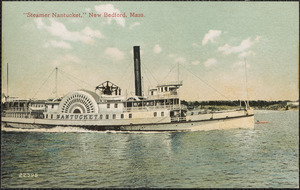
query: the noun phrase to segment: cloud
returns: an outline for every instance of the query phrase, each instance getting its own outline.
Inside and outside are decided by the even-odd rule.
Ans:
[[[98,13],[102,14],[106,13],[111,14],[115,13],[117,14],[121,14],[120,11],[120,10],[114,8],[114,5],[110,4],[105,4],[107,5],[99,5],[95,6],[95,9]],[[120,26],[125,27],[125,19],[122,17],[108,17],[107,23],[110,24],[111,24],[111,21],[114,20],[118,23],[116,24],[122,25]]]
[[[197,60],[192,62],[193,65],[197,65],[200,64],[200,61]]]
[[[233,68],[242,67],[244,68],[245,66],[245,61],[238,61],[233,64]],[[246,66],[247,64],[247,68],[250,68],[250,64],[247,63]]]
[[[218,48],[218,51],[222,51],[225,55],[233,53],[237,53],[242,52],[246,50],[252,46],[253,42],[250,41],[250,38],[247,39],[242,41],[240,45],[238,46],[231,46],[227,44],[226,44],[223,46]]]
[[[44,23],[42,19],[43,18],[37,18],[34,20],[37,26],[37,28],[41,30],[44,29],[50,33],[52,35],[60,38],[63,40],[76,42],[80,41],[81,42],[90,44],[94,42],[94,38],[103,38],[103,37],[100,31],[96,30],[92,30],[91,28],[87,27],[85,27],[82,31],[78,32],[78,31],[73,32],[69,31],[63,23],[56,21],[53,19],[48,19],[50,20],[50,24],[49,26]]]
[[[256,36],[255,40],[254,41],[258,43],[259,41],[260,43],[261,37],[262,36]]]
[[[153,49],[154,52],[158,54],[159,53],[163,50],[162,49],[159,45],[160,44],[156,44]]]
[[[186,59],[183,57],[173,54],[169,54],[168,56],[171,60],[172,58],[174,62],[177,63],[182,63],[186,62]]]
[[[72,48],[70,44],[66,42],[62,41],[50,40],[44,44],[44,47],[47,48],[51,46],[53,47],[66,49],[70,49]]]
[[[36,23],[38,29],[43,29],[46,25],[43,23],[42,18],[36,18],[35,20],[34,18],[34,22]]]
[[[132,29],[140,25],[140,23],[139,22],[135,22],[131,24],[129,28],[130,29]]]
[[[240,45],[236,46],[231,46],[227,44],[223,45],[225,46],[221,46],[218,48],[218,52],[219,51],[223,52],[224,55],[226,55],[234,53],[238,53],[243,52],[249,49],[254,43],[258,43],[260,41],[261,37],[257,36],[254,41],[250,41],[252,40],[249,38],[246,39],[241,42]]]
[[[249,56],[253,56],[256,54],[254,52],[249,50],[250,51],[240,53],[238,56],[240,58],[248,57]]]
[[[125,53],[121,51],[117,48],[110,47],[106,49],[104,53],[110,57],[112,59],[116,61],[119,61],[123,59],[125,55]]]
[[[103,37],[100,31],[96,30],[92,30],[91,28],[87,27],[86,27],[82,30],[82,34],[84,34],[84,36],[92,38],[96,37],[94,38],[101,38]]]
[[[207,60],[203,63],[206,67],[209,67],[217,63],[217,60],[214,58],[210,58]]]
[[[221,35],[222,31],[218,30],[209,30],[208,33],[206,33],[202,41],[202,45],[206,45],[209,41],[212,43],[216,42],[214,40],[214,39],[219,36]]]
[[[81,59],[76,56],[70,54],[66,54],[66,55],[58,57],[57,59],[52,62],[52,63],[54,66],[58,66],[63,64],[72,63],[81,63]]]

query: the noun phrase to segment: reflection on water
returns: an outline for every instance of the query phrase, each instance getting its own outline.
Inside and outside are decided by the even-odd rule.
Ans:
[[[264,125],[256,125],[254,130],[231,130],[176,133],[156,133],[92,132],[76,128],[66,129],[57,127],[48,131],[29,131],[25,129],[6,129],[2,134],[2,187],[63,187],[67,188],[94,187],[194,187],[202,188],[219,187],[233,188],[238,187],[297,187],[299,179],[298,144],[299,140],[298,121],[298,112],[273,112],[263,111],[256,114],[256,119],[270,121]],[[19,177],[20,173],[37,173],[39,177]]]

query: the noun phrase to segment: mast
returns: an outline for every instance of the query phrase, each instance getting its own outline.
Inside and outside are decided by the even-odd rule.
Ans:
[[[9,74],[8,70],[9,72],[8,66],[8,62],[7,65],[7,98],[9,94],[8,85],[9,87],[8,83],[9,85]]]
[[[245,72],[246,86],[247,99],[246,108],[249,107],[250,107],[249,104],[248,90],[248,86],[247,71],[247,67],[246,58],[244,58],[245,66]]]
[[[179,83],[179,61],[177,64],[177,76],[178,74],[177,79]]]
[[[143,76],[141,77],[142,89],[145,89],[144,86],[144,80]],[[142,96],[144,96],[144,93],[146,93],[142,90]]]
[[[55,85],[56,91],[55,89],[56,93],[56,99],[58,97],[58,93],[57,88],[58,90],[57,86],[58,74],[58,69],[56,66],[55,70],[56,68],[56,74]]]

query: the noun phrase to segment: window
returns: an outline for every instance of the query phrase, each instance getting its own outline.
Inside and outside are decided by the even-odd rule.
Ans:
[[[124,117],[124,114],[121,114],[121,119],[125,118]]]
[[[114,108],[118,108],[118,104],[114,104]]]
[[[113,114],[113,119],[116,119],[116,114]]]
[[[107,104],[107,108],[110,108],[110,104]]]
[[[52,104],[52,108],[54,108],[54,104]]]
[[[109,119],[109,115],[107,113],[106,115],[106,119]]]
[[[51,114],[51,119],[53,119],[53,114]]]
[[[158,116],[157,115],[157,112],[154,112],[154,117]]]
[[[161,116],[163,117],[164,116],[164,112],[161,112]]]
[[[165,87],[165,91],[167,91],[167,87]]]
[[[48,114],[46,114],[46,118],[48,118]]]
[[[103,119],[103,115],[100,115],[100,119]]]
[[[132,114],[129,114],[129,118],[132,118]]]
[[[194,115],[194,112],[191,112],[191,115]]]

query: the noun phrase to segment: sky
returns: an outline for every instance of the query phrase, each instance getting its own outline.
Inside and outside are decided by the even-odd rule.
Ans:
[[[9,66],[8,80],[8,95],[12,97],[33,98],[53,98],[56,94],[56,81],[55,68],[58,67],[57,84],[57,89],[58,96],[63,96],[73,90],[84,88],[93,91],[97,85],[108,80],[121,87],[123,95],[129,96],[134,94],[133,57],[132,48],[140,45],[144,94],[147,94],[147,90],[161,83],[180,80],[183,84],[179,91],[181,99],[190,101],[215,100],[236,100],[240,99],[261,100],[299,100],[299,2],[82,2],[77,2],[2,2],[2,93],[7,94],[7,62]],[[81,17],[53,17],[51,13],[64,14],[80,14]],[[124,14],[128,17],[104,17],[104,13]],[[49,18],[41,17],[29,17],[31,14],[49,14]],[[130,13],[139,14],[143,17],[131,17]],[[89,17],[90,14],[101,14],[101,17]]]

